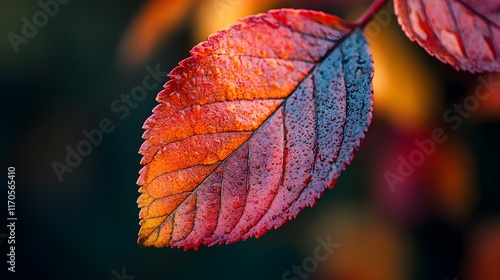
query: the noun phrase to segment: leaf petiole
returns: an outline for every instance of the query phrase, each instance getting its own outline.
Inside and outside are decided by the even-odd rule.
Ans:
[[[377,13],[378,12],[390,1],[388,0],[376,0],[365,12],[355,23],[358,27],[363,28],[374,18]]]

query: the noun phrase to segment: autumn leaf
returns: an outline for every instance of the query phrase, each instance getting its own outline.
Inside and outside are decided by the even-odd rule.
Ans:
[[[141,246],[197,248],[201,245],[226,244],[259,236],[293,218],[306,206],[312,206],[327,187],[332,188],[340,173],[351,160],[371,120],[372,100],[372,60],[362,30],[334,16],[315,11],[282,9],[241,19],[238,23],[211,36],[191,50],[192,56],[182,61],[169,75],[171,79],[157,97],[159,104],[144,124],[144,142],[140,149],[143,167],[138,180],[141,227],[138,242]]]
[[[430,53],[442,61],[451,65],[456,69],[466,70],[472,72],[500,72],[500,1],[496,0],[448,0],[444,1],[428,0],[394,0],[395,10],[400,23],[408,37],[413,41],[416,41]]]

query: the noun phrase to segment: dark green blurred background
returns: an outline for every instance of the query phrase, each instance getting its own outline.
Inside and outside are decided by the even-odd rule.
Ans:
[[[137,280],[150,279],[282,279],[283,273],[312,255],[319,238],[329,237],[342,245],[310,275],[308,279],[371,280],[381,279],[457,279],[499,280],[500,260],[500,185],[498,159],[500,155],[500,90],[497,86],[489,97],[454,131],[443,119],[442,114],[474,92],[479,76],[456,71],[431,57],[405,37],[393,15],[369,27],[375,62],[375,102],[373,123],[360,150],[333,190],[327,190],[314,208],[307,208],[294,220],[260,238],[225,246],[203,247],[197,251],[139,248],[136,242],[138,229],[137,180],[140,156],[137,152],[141,144],[142,124],[156,104],[155,97],[162,85],[148,92],[147,97],[122,120],[111,108],[111,104],[143,81],[148,66],[168,72],[181,60],[189,56],[189,49],[208,35],[206,29],[245,14],[263,12],[270,8],[290,7],[317,9],[355,20],[371,1],[272,1],[264,3],[232,0],[194,0],[174,8],[181,1],[127,1],[113,2],[73,0],[59,7],[59,11],[15,52],[8,38],[10,32],[22,35],[23,17],[30,19],[42,8],[35,1],[3,1],[0,6],[0,87],[3,99],[4,131],[1,141],[5,174],[8,166],[16,166],[16,208],[18,220],[16,230],[16,277],[6,271],[7,241],[1,238],[1,279],[119,279],[123,269]],[[415,172],[392,192],[384,178],[384,172],[397,169],[398,155],[406,156],[415,148],[413,140],[427,138],[435,127],[443,127],[449,137]],[[59,181],[51,165],[55,161],[64,163],[68,145],[74,149],[85,137],[81,131],[96,129],[103,118],[110,118],[114,127],[81,163]],[[174,23],[163,22],[162,18],[174,17],[177,13],[181,14]],[[142,40],[148,40],[152,48],[141,49]],[[0,233],[7,233],[5,226],[0,226]],[[0,196],[6,206],[6,194]],[[232,7],[221,12],[220,7]]]

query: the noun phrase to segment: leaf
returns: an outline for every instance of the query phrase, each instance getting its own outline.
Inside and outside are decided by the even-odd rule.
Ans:
[[[466,70],[472,72],[500,72],[500,16],[500,1],[496,0],[445,0],[441,1],[431,0],[394,0],[395,9],[400,24],[407,35],[413,41],[417,41],[430,54],[458,69]]]
[[[144,124],[144,142],[140,149],[143,164],[138,181],[141,226],[138,243],[144,246],[198,248],[199,244],[209,245],[235,242],[254,236],[259,237],[269,229],[279,227],[288,219],[293,219],[304,206],[312,206],[327,187],[332,187],[340,173],[351,160],[354,152],[358,147],[371,120],[372,100],[372,60],[362,31],[336,17],[313,11],[284,9],[244,18],[234,25],[217,33],[192,49],[190,57],[182,61],[169,75],[171,79],[157,97],[159,104]]]

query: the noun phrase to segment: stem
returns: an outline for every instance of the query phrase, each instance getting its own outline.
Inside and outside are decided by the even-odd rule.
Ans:
[[[356,25],[361,28],[364,28],[374,17],[377,13],[379,11],[390,1],[388,0],[376,0],[365,12],[356,22]]]

